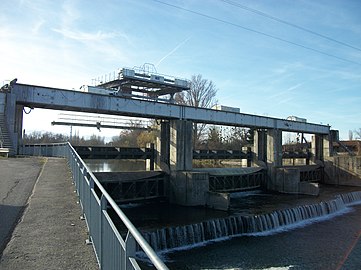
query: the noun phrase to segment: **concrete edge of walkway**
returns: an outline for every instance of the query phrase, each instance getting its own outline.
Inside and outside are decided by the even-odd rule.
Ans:
[[[65,159],[59,158],[46,158],[25,208],[22,216],[19,220],[10,240],[3,253],[0,263],[0,269],[22,269],[99,269],[92,245],[86,245],[86,240],[88,237],[86,222],[80,219],[82,212],[78,203],[78,198],[75,193],[70,171]]]

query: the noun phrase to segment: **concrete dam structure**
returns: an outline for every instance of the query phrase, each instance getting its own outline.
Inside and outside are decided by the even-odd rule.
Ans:
[[[304,121],[282,119],[246,114],[237,112],[208,109],[179,105],[169,102],[143,99],[126,95],[112,95],[93,91],[84,92],[21,84],[13,82],[0,93],[1,109],[6,121],[2,125],[2,133],[7,134],[10,139],[12,153],[17,154],[22,150],[23,120],[23,107],[40,108],[128,116],[157,119],[159,123],[158,128],[158,135],[155,145],[154,169],[164,171],[169,177],[165,191],[170,202],[186,206],[206,205],[220,209],[228,209],[228,195],[214,188],[216,182],[230,182],[225,175],[222,180],[211,172],[195,170],[192,165],[193,156],[196,152],[192,144],[192,129],[193,123],[200,123],[252,128],[254,132],[254,142],[251,159],[247,165],[255,168],[262,169],[265,174],[261,181],[265,189],[288,193],[318,195],[318,187],[310,181],[313,177],[308,177],[308,181],[304,181],[308,176],[317,175],[319,168],[326,168],[326,173],[330,174],[332,170],[325,165],[332,155],[333,134],[330,130],[330,126],[308,123]],[[316,167],[288,166],[283,166],[282,134],[285,131],[313,134],[309,158]],[[232,176],[238,176],[240,182],[232,184],[235,190],[244,186],[242,178],[245,173],[241,173],[234,171]],[[223,190],[231,191],[232,187],[228,189],[226,183]],[[325,177],[326,181],[339,178]],[[261,185],[259,179],[253,186]],[[246,151],[243,156],[248,158]],[[118,155],[122,153],[112,153]]]
[[[338,185],[360,185],[360,157],[349,155],[339,156],[332,150],[336,132],[330,130],[330,126],[232,112],[182,106],[170,103],[138,99],[122,96],[106,95],[102,93],[83,92],[13,83],[0,93],[0,112],[5,120],[1,122],[1,129],[10,142],[8,147],[12,155],[20,154],[64,157],[68,159],[84,216],[87,221],[89,232],[89,241],[94,247],[99,265],[103,269],[140,269],[137,263],[137,252],[140,248],[145,252],[157,269],[168,269],[152,250],[162,251],[173,250],[191,245],[202,245],[210,241],[246,235],[266,234],[274,231],[286,229],[303,222],[309,222],[342,213],[351,205],[360,201],[361,197],[359,192],[342,195],[326,201],[248,215],[237,214],[204,220],[200,222],[165,227],[141,233],[136,229],[121,210],[115,200],[136,200],[142,197],[150,198],[164,196],[172,203],[184,206],[206,206],[217,209],[228,210],[231,192],[252,188],[262,187],[272,191],[295,194],[318,194],[319,188],[315,180]],[[151,158],[144,152],[136,150],[128,152],[117,149],[107,154],[119,157],[133,154],[154,161],[149,166],[150,170],[141,177],[132,173],[123,173],[111,179],[110,174],[94,174],[69,143],[46,145],[24,145],[22,139],[23,110],[25,106],[36,108],[57,109],[158,119],[158,135]],[[197,150],[191,145],[193,123],[203,123],[253,128],[255,132],[253,145],[250,159],[247,151],[240,154],[247,162],[247,167],[232,169],[209,169],[201,170],[193,167],[192,160]],[[282,148],[282,134],[285,130],[313,134],[308,164],[301,166],[285,166]],[[125,237],[118,231],[113,218],[114,213],[118,223],[120,220],[127,229]],[[107,184],[115,193],[110,196],[108,191],[104,188]],[[125,190],[128,197],[117,197]],[[89,156],[95,153],[84,149]],[[219,213],[230,213],[222,211],[213,211]]]

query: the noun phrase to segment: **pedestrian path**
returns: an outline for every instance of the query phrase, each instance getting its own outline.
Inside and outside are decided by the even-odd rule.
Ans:
[[[38,178],[23,215],[19,223],[16,227],[13,233],[10,241],[4,251],[0,263],[0,269],[4,270],[23,269],[99,269],[92,246],[86,245],[87,233],[86,222],[80,219],[81,213],[81,207],[77,202],[77,198],[74,186],[71,179],[71,174],[65,159],[57,158],[46,158],[45,163]]]

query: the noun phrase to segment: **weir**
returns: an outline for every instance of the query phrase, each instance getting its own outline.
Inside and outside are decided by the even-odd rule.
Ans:
[[[326,218],[341,213],[350,205],[361,202],[361,192],[353,192],[345,194],[338,195],[335,199],[315,204],[298,206],[293,208],[274,211],[270,213],[255,215],[240,215],[217,219],[210,220],[199,223],[182,226],[164,228],[150,232],[143,232],[144,237],[154,250],[163,252],[203,245],[211,241],[220,240],[245,235],[256,235],[267,234],[289,229],[319,220],[321,218]]]

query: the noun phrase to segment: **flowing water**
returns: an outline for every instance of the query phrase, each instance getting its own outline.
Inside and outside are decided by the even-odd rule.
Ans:
[[[253,269],[272,269],[321,270],[356,270],[361,269],[361,243],[360,239],[361,231],[361,206],[357,205],[352,207],[351,211],[328,220],[314,223],[312,225],[300,227],[296,229],[280,233],[261,236],[245,236],[237,237],[224,241],[217,242],[197,248],[163,254],[167,265],[171,270],[226,269],[224,270]]]
[[[174,249],[181,249],[198,246],[214,240],[223,240],[230,237],[246,235],[264,235],[292,228],[301,226],[320,219],[329,218],[333,215],[345,213],[347,209],[347,205],[360,202],[361,198],[361,192],[353,192],[337,196],[338,197],[332,200],[308,205],[302,205],[288,209],[276,210],[269,213],[254,215],[239,215],[209,220],[197,223],[182,226],[162,228],[154,231],[143,233],[146,239],[156,251],[170,251]]]
[[[361,269],[361,245],[359,241],[361,234],[361,206],[357,205],[361,200],[361,188],[349,187],[322,186],[320,196],[316,197],[301,195],[289,195],[259,191],[238,193],[233,195],[231,199],[231,208],[229,212],[216,211],[202,208],[176,206],[163,202],[120,205],[123,210],[152,246],[163,258],[170,269],[310,269]],[[97,165],[97,170],[118,170],[121,166],[115,164],[107,167]],[[145,261],[142,266],[146,269],[152,269]],[[135,167],[134,163],[130,163],[131,168]],[[138,257],[143,258],[140,252]]]
[[[328,201],[294,207],[288,209],[276,210],[267,214],[239,216],[240,215],[213,219],[189,225],[176,226],[164,228],[145,233],[147,239],[163,258],[170,269],[228,269],[323,269],[361,269],[361,242],[359,242],[361,234],[361,191],[344,193]],[[348,191],[353,188],[342,187],[340,191]]]

